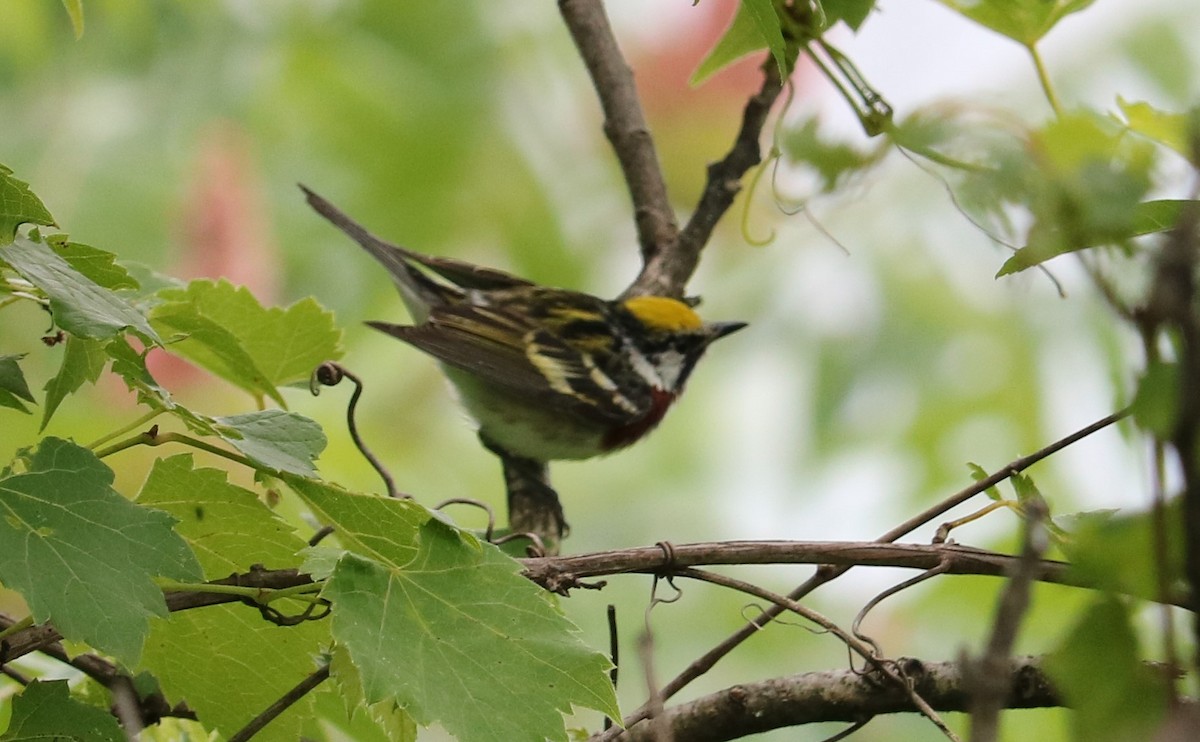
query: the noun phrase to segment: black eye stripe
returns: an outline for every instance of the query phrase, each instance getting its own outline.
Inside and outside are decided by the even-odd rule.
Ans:
[[[611,328],[601,319],[575,319],[562,324],[555,328],[556,334],[565,340],[580,339],[591,337],[606,337],[611,335]]]

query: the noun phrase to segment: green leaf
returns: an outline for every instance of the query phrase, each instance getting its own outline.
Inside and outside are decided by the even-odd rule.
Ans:
[[[1188,117],[1183,114],[1165,112],[1143,101],[1130,102],[1118,96],[1118,105],[1127,122],[1128,128],[1166,146],[1186,157],[1191,156],[1188,140]]]
[[[783,37],[780,17],[775,7],[773,0],[741,0],[741,6],[747,9],[761,38],[771,53],[778,67],[780,78],[786,80],[789,73],[786,58],[786,44]]]
[[[1031,134],[1028,144],[1032,154],[1020,177],[1019,199],[1035,216],[1025,244],[1001,267],[998,277],[1022,270],[1059,255],[1098,245],[1122,245],[1134,237],[1158,230],[1158,224],[1174,208],[1167,202],[1141,202],[1149,189],[1156,157],[1154,144],[1128,135],[1110,119],[1085,113],[1064,115]]]
[[[76,40],[80,39],[84,32],[84,18],[82,0],[63,0],[63,5],[67,12],[70,19]]]
[[[113,715],[107,711],[71,698],[67,680],[34,681],[13,699],[11,720],[8,729],[0,738],[0,742],[123,742],[126,738]]]
[[[768,47],[768,42],[762,31],[758,16],[749,2],[739,2],[736,12],[729,27],[697,67],[690,80],[691,86],[698,86],[731,63],[751,53]],[[780,57],[776,57],[777,64],[781,64]],[[777,17],[775,31],[779,30]],[[771,0],[766,0],[769,6]]]
[[[315,473],[314,461],[326,445],[326,438],[319,424],[299,414],[278,410],[265,410],[246,414],[212,419],[219,435],[249,457],[273,470],[307,476]]]
[[[306,542],[294,533],[294,529],[278,517],[251,491],[228,482],[226,471],[210,468],[195,468],[192,455],[185,453],[157,460],[137,498],[137,503],[166,512],[177,520],[175,530],[191,547],[202,567],[206,579],[219,579],[236,572],[244,572],[257,563],[268,569],[296,568],[301,562],[300,551],[306,547]]]
[[[416,721],[393,701],[386,701],[374,704],[367,704],[363,690],[361,677],[348,651],[343,645],[337,644],[332,649],[330,662],[331,671],[339,690],[339,696],[348,720],[353,722],[356,718],[369,717],[376,731],[382,730],[390,742],[416,742],[418,733]],[[366,714],[361,713],[361,709],[366,709]]]
[[[1092,4],[1093,0],[940,0],[944,4],[973,21],[1029,47],[1033,46],[1053,28],[1063,17],[1084,9]]]
[[[58,407],[67,395],[74,393],[85,383],[95,383],[108,360],[102,342],[72,335],[67,335],[62,363],[58,373],[47,382],[44,388],[45,394],[45,406],[40,430],[44,430]]]
[[[1015,473],[1009,478],[1018,502],[1024,502],[1033,497],[1040,497],[1040,492],[1032,478],[1025,474]]]
[[[265,622],[257,610],[245,605],[231,604],[173,613],[169,619],[153,619],[139,668],[151,672],[158,680],[165,696],[173,702],[185,700],[209,728],[219,730],[226,739],[317,669],[314,659],[329,642],[329,620],[306,622],[286,628]],[[312,699],[309,693],[254,736],[255,742],[296,742],[306,718],[311,715]]]
[[[876,165],[889,150],[885,142],[872,151],[862,152],[847,144],[822,138],[819,131],[819,121],[815,118],[810,118],[801,124],[790,128],[782,143],[783,152],[792,162],[809,164],[821,179],[820,192],[832,193],[844,184],[850,177]]]
[[[346,647],[361,677],[362,691],[368,703],[395,700],[423,726],[437,721],[461,742],[517,742],[567,739],[561,715],[577,704],[619,717],[613,690],[607,678],[608,660],[579,641],[576,627],[563,617],[542,591],[520,575],[520,566],[494,547],[431,517],[430,512],[409,500],[389,499],[348,492],[322,483],[288,476],[283,479],[297,491],[321,521],[335,527],[338,540],[350,551],[338,563],[322,594],[335,603],[333,630],[335,639]]]
[[[335,326],[332,315],[311,299],[299,301],[287,308],[263,308],[248,290],[225,281],[196,280],[183,290],[167,289],[158,294],[164,301],[151,312],[151,320],[162,333],[181,333],[187,338],[169,346],[168,350],[189,359],[256,396],[268,396],[286,407],[275,386],[307,381],[313,369],[321,363],[341,356],[341,332]]]
[[[138,658],[148,627],[148,616],[167,613],[162,593],[152,580],[158,576],[184,580],[199,578],[200,568],[185,542],[171,530],[172,519],[163,513],[137,506],[112,489],[114,473],[88,450],[59,438],[46,438],[27,456],[27,471],[0,479],[0,582],[24,595],[35,621],[52,621],[65,638],[79,640],[131,664]]]
[[[169,621],[153,620],[141,666],[153,672],[171,699],[186,699],[203,720],[230,735],[315,669],[312,659],[329,640],[328,622],[305,623],[295,627],[279,627],[264,622],[257,612],[246,606],[224,606],[172,615]],[[180,454],[156,461],[138,496],[138,503],[164,511],[178,520],[175,529],[195,551],[207,579],[221,578],[259,564],[269,569],[295,568],[301,562],[297,552],[307,546],[294,530],[270,511],[253,492],[228,482],[226,472],[210,468],[195,468],[192,454]],[[312,701],[306,700],[282,718],[272,722],[255,740],[299,740],[299,728]],[[274,601],[271,606],[288,615],[298,615],[304,608],[302,601]]]
[[[28,184],[13,177],[11,169],[0,164],[0,246],[7,245],[13,241],[17,229],[21,224],[28,223],[51,227],[54,223],[53,218],[39,198],[30,191]],[[0,252],[0,260],[5,253]]]
[[[1037,242],[1033,242],[1017,250],[1003,265],[997,274],[997,278],[1025,270],[1057,256],[1104,244],[1100,240],[1074,243],[1065,242],[1058,230],[1053,230]],[[1135,205],[1129,227],[1122,233],[1125,239],[1162,232],[1173,228],[1184,206],[1193,202],[1185,200],[1154,200]]]
[[[1164,528],[1166,540],[1166,563],[1160,566],[1156,562],[1154,516],[1151,512],[1129,513],[1100,512],[1078,514],[1066,526],[1070,536],[1061,543],[1071,565],[1071,570],[1091,585],[1107,590],[1135,595],[1151,599],[1159,599],[1159,572],[1164,571],[1164,583],[1171,589],[1182,589],[1184,549],[1181,522],[1181,502],[1177,499],[1168,504],[1164,513]]]
[[[1151,432],[1158,440],[1168,440],[1174,435],[1179,407],[1179,377],[1178,366],[1173,363],[1156,362],[1149,365],[1139,381],[1132,404],[1132,412],[1134,419],[1140,427]]]
[[[144,316],[122,298],[83,275],[47,245],[19,235],[12,244],[0,249],[0,257],[25,278],[43,291],[50,298],[50,308],[57,324],[66,331],[81,337],[102,339],[112,337],[126,328],[131,328],[158,344],[162,342]]]
[[[875,8],[876,0],[823,0],[820,4],[825,13],[826,19],[825,27],[829,28],[838,22],[843,22],[856,32]]]
[[[975,462],[968,462],[967,467],[968,465],[973,481],[980,482],[985,480],[992,475]],[[998,489],[994,485],[985,490],[985,493],[990,500],[997,501],[1003,499]]]
[[[116,262],[117,256],[112,253],[80,243],[65,241],[57,242],[48,240],[56,252],[62,257],[77,271],[98,285],[110,290],[131,289],[138,289],[139,285],[125,267]]]
[[[1128,607],[1112,595],[1097,598],[1063,642],[1046,660],[1045,667],[1073,711],[1070,717],[1072,739],[1082,742],[1121,742],[1138,739],[1150,739],[1165,711],[1166,697],[1162,683],[1142,662]]]
[[[0,407],[7,407],[29,414],[29,410],[23,405],[22,400],[36,404],[18,363],[26,354],[16,354],[14,355],[0,355]]]

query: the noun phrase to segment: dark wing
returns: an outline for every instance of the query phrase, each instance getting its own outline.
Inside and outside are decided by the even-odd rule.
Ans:
[[[600,424],[613,425],[625,424],[644,415],[651,407],[650,389],[644,388],[618,391],[613,381],[596,366],[590,356],[575,349],[549,331],[511,313],[492,307],[460,305],[436,308],[421,325],[405,326],[374,322],[367,323],[406,342],[451,366],[469,372],[483,381],[550,408],[559,408]]]

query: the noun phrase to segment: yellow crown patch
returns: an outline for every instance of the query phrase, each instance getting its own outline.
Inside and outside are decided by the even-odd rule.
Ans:
[[[658,296],[640,296],[625,300],[622,305],[647,326],[653,329],[673,332],[702,329],[703,323],[699,316],[685,303],[673,298]]]

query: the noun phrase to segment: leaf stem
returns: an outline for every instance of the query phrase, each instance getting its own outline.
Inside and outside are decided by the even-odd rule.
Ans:
[[[322,585],[317,583],[301,585],[288,588],[278,589],[210,583],[199,583],[181,582],[165,578],[156,578],[155,583],[166,592],[186,592],[231,595],[248,598],[263,604],[285,598],[289,598],[312,603],[317,603],[321,599],[308,594],[321,589]]]
[[[111,445],[101,450],[94,452],[97,457],[102,459],[110,455],[137,445],[157,446],[167,443],[182,443],[230,460],[257,471],[271,472],[272,470],[261,465],[242,455],[220,448],[200,439],[181,433],[171,432],[159,434],[151,431],[147,431]]]
[[[18,632],[32,627],[34,623],[32,614],[14,623],[10,626],[0,631],[0,640],[3,640],[12,635]]]
[[[1061,103],[1050,79],[1042,58],[1035,45],[1030,44],[1026,47],[1032,59],[1038,78],[1041,87],[1056,117],[1060,118],[1064,115]]]
[[[143,426],[165,411],[158,408],[158,410],[153,410],[122,427],[105,435],[86,446],[93,451],[102,445],[120,436],[128,433]]]

